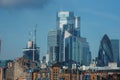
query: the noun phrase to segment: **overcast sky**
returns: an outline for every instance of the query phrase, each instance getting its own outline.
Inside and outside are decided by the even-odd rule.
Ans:
[[[0,59],[14,59],[23,55],[22,50],[22,49],[26,47],[29,36],[29,32],[31,32],[36,24],[38,24],[37,29],[37,44],[40,48],[40,55],[42,56],[46,54],[47,50],[47,34],[50,29],[52,29],[56,27],[56,15],[57,11],[63,10],[68,11],[73,11],[76,16],[80,16],[81,18],[80,24],[81,26],[81,36],[87,38],[87,40],[89,43],[93,58],[98,55],[98,51],[100,43],[100,41],[102,38],[104,34],[106,34],[112,39],[120,39],[120,4],[119,6],[120,1],[118,0],[0,0],[0,37],[2,41],[2,47],[0,55]]]

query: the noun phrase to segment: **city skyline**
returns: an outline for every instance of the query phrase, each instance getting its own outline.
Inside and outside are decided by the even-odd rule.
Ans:
[[[101,0],[103,1],[97,1],[93,0],[93,1],[84,0],[78,1],[80,0],[74,0],[68,1],[70,0],[62,1],[64,0],[60,0],[56,1],[52,1],[49,3],[48,3],[41,7],[35,7],[27,8],[26,6],[19,8],[14,8],[14,6],[9,6],[9,8],[5,8],[0,6],[0,37],[2,40],[2,47],[0,55],[0,59],[13,59],[15,58],[23,55],[22,50],[25,46],[26,47],[28,39],[29,39],[29,32],[33,31],[34,25],[35,27],[37,23],[38,24],[37,29],[37,46],[40,47],[40,55],[42,56],[46,54],[47,52],[47,35],[49,30],[55,28],[56,28],[56,15],[58,11],[62,10],[69,11],[73,11],[76,15],[80,16],[81,20],[80,18],[81,35],[87,38],[88,43],[89,41],[90,46],[90,50],[92,54],[93,57],[97,56],[98,54],[99,47],[100,43],[100,41],[103,35],[106,34],[112,39],[120,39],[120,33],[119,31],[120,27],[120,23],[119,16],[120,18],[119,3],[120,1],[114,1],[110,0],[109,2],[107,1]],[[70,2],[69,3],[69,4],[66,3]]]

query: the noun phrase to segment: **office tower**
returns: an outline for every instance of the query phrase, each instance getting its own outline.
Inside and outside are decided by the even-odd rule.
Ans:
[[[67,31],[71,34],[75,36],[80,36],[80,25],[79,27],[80,23],[79,25],[80,18],[76,16],[77,17],[75,17],[73,12],[65,11],[61,11],[57,13],[57,28],[60,41],[59,42],[59,60],[60,62],[64,61],[64,57],[65,53],[64,45],[65,41],[64,43],[64,37],[65,31]]]
[[[117,39],[111,39],[111,43],[112,47],[113,55],[114,62],[118,62],[119,60],[119,40]]]
[[[80,52],[78,56],[77,57],[79,58],[80,62],[81,65],[85,65],[88,66],[90,62],[87,60],[91,60],[90,52],[89,47],[89,43],[88,43],[86,38],[81,37],[79,40],[80,50]],[[79,56],[80,54],[80,58]]]
[[[89,45],[87,41],[86,42],[86,38],[78,37],[74,36],[67,31],[65,31],[64,38],[64,53],[65,53],[63,57],[64,61],[70,61],[68,60],[73,61],[74,61],[74,62],[79,64],[82,65],[89,65],[91,60],[91,54],[89,50]]]
[[[75,30],[77,34],[77,35],[79,38],[81,33],[80,32],[80,17],[76,16],[75,17]]]
[[[62,31],[63,33],[63,29],[66,29],[64,27],[68,26],[70,28],[67,28],[71,30],[75,32],[71,33],[71,34],[75,34],[73,35],[77,36],[75,35],[80,36],[80,17],[76,16],[75,17],[73,12],[65,11],[61,11],[57,13],[57,21],[56,19],[57,25],[57,29]],[[73,29],[70,29],[71,28]]]
[[[23,57],[33,61],[39,61],[39,47],[37,47],[34,43],[33,45],[33,41],[29,40],[28,42],[28,46],[27,47],[23,49]],[[34,48],[33,46],[34,44]]]
[[[68,62],[72,61],[71,64],[72,62],[79,63],[80,65],[84,64],[82,65],[89,65],[90,62],[89,61],[91,57],[90,56],[89,45],[86,39],[86,38],[81,37],[80,32],[80,17],[74,16],[74,13],[73,12],[65,11],[61,11],[57,13],[57,17],[56,21],[57,25],[57,29],[55,30],[51,30],[48,32],[48,36],[47,43],[48,41],[47,48],[48,51],[47,56],[49,53],[49,63],[52,64],[56,63],[57,62]]]
[[[71,25],[74,25],[74,13],[73,12],[65,11],[61,11],[57,13],[57,21],[56,19],[57,25],[57,29],[60,41],[59,39],[59,62],[63,62],[64,60],[64,54],[65,56],[64,49],[64,33],[65,29],[64,31],[65,28],[63,27],[70,25],[71,27],[75,27]]]
[[[111,42],[107,35],[104,35],[100,43],[99,52],[98,53],[97,66],[107,66],[109,62],[113,62],[114,60],[112,48]]]
[[[32,37],[32,39],[29,39],[29,41],[28,41],[28,46],[27,47],[23,49],[23,57],[33,61],[39,61],[39,51],[40,50],[39,47],[37,47],[37,45],[36,45],[36,29],[34,30],[34,33]],[[32,40],[33,39],[33,40]]]
[[[79,50],[80,48],[80,53],[78,52],[77,58],[79,59],[80,65],[84,65],[89,66],[91,61],[91,57],[92,58],[89,46],[89,43],[88,43],[86,38],[82,37],[78,37],[80,38],[78,39],[79,43],[78,43],[80,46]],[[80,58],[79,56],[80,54]]]
[[[47,48],[49,56],[49,63],[52,64],[58,62],[59,58],[59,45],[58,47],[59,43],[59,37],[57,31],[58,30],[51,30],[48,32],[47,43]]]
[[[61,11],[57,13],[57,30],[59,37],[59,62],[61,62],[71,60],[78,63],[83,64],[85,64],[85,62],[87,66],[87,59],[88,57],[85,56],[84,58],[84,54],[87,55],[88,55],[90,51],[89,50],[89,45],[87,41],[86,43],[86,39],[81,37],[80,34],[80,17],[74,16],[74,13],[73,12],[65,11]]]
[[[57,28],[62,30],[64,25],[70,24],[74,24],[74,13],[73,12],[65,11],[61,11],[57,13]]]
[[[47,52],[46,57],[46,63],[48,66],[49,58],[49,54]]]
[[[65,44],[64,49],[64,53],[65,53],[63,57],[64,61],[69,61],[69,60],[73,61],[78,62],[78,58],[77,58],[80,48],[79,50],[79,46],[78,42],[77,37],[74,36],[69,33],[70,32],[65,31],[64,42],[64,46]],[[80,55],[79,56],[80,58]]]

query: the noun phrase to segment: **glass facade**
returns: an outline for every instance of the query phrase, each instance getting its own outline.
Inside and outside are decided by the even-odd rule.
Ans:
[[[49,56],[49,62],[53,64],[54,63],[58,62],[59,58],[59,45],[58,47],[59,43],[58,44],[59,41],[59,37],[56,30],[51,30],[48,32],[47,43],[47,47],[49,48],[47,48]]]
[[[61,32],[66,31],[63,29],[67,29],[68,32],[68,29],[70,33],[75,35],[79,37],[80,37],[80,17],[76,16],[75,17],[73,12],[65,11],[61,11],[57,13],[57,21],[56,19],[57,25],[57,29],[63,31]],[[71,30],[71,31],[70,32],[70,30]]]
[[[76,39],[77,38],[71,35],[68,37],[64,38],[64,42],[65,46],[64,44],[65,48],[65,61],[67,61],[71,60],[77,62],[79,62],[77,58],[77,57],[79,53],[79,50],[78,47],[79,49],[78,45],[79,45]],[[65,35],[66,35],[66,34],[65,33]],[[80,57],[80,56],[79,55],[79,57]]]
[[[85,62],[89,61],[86,59],[90,58],[85,56],[84,58],[84,54],[87,55],[89,54],[89,46],[87,42],[86,43],[86,39],[83,39],[80,35],[80,17],[76,16],[75,17],[73,12],[65,11],[61,11],[57,13],[57,30],[59,37],[59,62],[69,61],[73,60],[72,61],[82,64],[88,64]]]
[[[75,62],[80,64],[81,65],[89,65],[91,60],[91,54],[89,50],[89,46],[88,43],[87,43],[85,38],[82,38],[74,36],[68,32],[66,31],[65,30],[64,42],[65,46],[64,44],[65,48],[65,61],[70,61],[68,60],[72,61],[71,60]]]
[[[101,41],[99,49],[98,56],[97,65],[100,66],[107,66],[109,62],[113,62],[114,59],[113,54],[111,42],[107,35],[104,35]]]
[[[119,40],[117,39],[111,39],[111,43],[113,52],[114,62],[118,62],[119,60]]]
[[[39,47],[35,46],[37,45],[32,43],[34,42],[29,40],[28,43],[28,47],[23,49],[23,57],[30,60],[37,61],[39,61]],[[33,45],[34,45],[34,46],[33,47]],[[34,59],[35,60],[33,60],[33,59]]]
[[[86,38],[82,38],[82,36],[79,41],[80,43],[80,55],[81,55],[80,59],[81,57],[80,61],[81,65],[85,65],[88,66],[89,65],[91,61],[91,57],[90,54],[91,54],[89,49],[89,45],[87,41],[86,42]],[[90,61],[89,62],[89,60],[90,60]]]
[[[72,12],[65,11],[61,11],[57,13],[57,25],[59,29],[63,29],[63,26],[67,24],[74,24],[74,13]]]

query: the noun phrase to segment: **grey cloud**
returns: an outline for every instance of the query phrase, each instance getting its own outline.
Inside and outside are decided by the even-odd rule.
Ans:
[[[53,0],[0,0],[0,7],[5,8],[41,8],[45,6],[45,5],[51,1]]]

